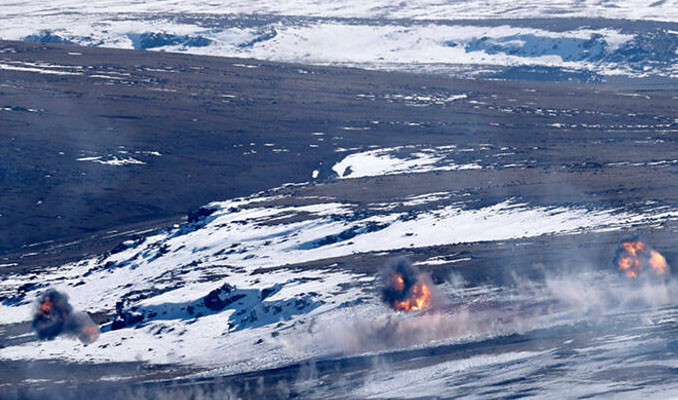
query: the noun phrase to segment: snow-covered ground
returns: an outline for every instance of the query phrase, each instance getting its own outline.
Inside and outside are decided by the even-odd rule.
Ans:
[[[26,14],[32,16],[48,15],[55,10],[77,13],[198,13],[221,14],[263,14],[332,17],[365,18],[450,19],[472,19],[497,18],[502,19],[552,17],[584,17],[653,20],[675,22],[678,18],[678,3],[674,0],[649,2],[637,0],[611,0],[607,1],[589,0],[558,0],[552,1],[534,0],[517,3],[510,0],[501,0],[489,2],[470,0],[442,1],[438,0],[422,0],[395,2],[388,0],[343,0],[289,1],[255,0],[251,1],[219,0],[207,2],[195,0],[167,0],[137,1],[94,0],[83,3],[71,0],[45,0],[21,1],[7,2],[3,7],[6,14]]]
[[[536,166],[537,160],[529,158],[509,161],[503,161],[504,157],[514,156],[518,149],[506,147],[498,148],[489,144],[481,144],[476,147],[460,148],[454,145],[431,147],[411,145],[386,148],[380,148],[352,153],[333,165],[332,169],[340,179],[350,179],[374,176],[379,176],[447,171],[485,169],[507,169],[514,168],[523,169]],[[603,167],[617,167],[624,166],[643,167],[672,166],[678,163],[677,158],[640,162],[621,161],[604,163]],[[540,149],[534,146],[531,150],[532,154],[536,154]],[[467,160],[460,163],[458,159]]]
[[[447,146],[443,148],[429,149],[417,149],[413,146],[409,146],[416,151],[399,158],[395,154],[404,148],[387,148],[355,153],[348,156],[331,168],[341,179],[395,174],[440,171],[445,171],[469,169],[479,169],[483,167],[473,163],[469,164],[457,165],[452,162],[443,163],[447,152],[451,152],[457,146]]]
[[[309,64],[344,65],[391,70],[470,75],[482,74],[486,67],[507,68],[527,66],[583,71],[604,75],[646,76],[650,75],[677,76],[678,27],[638,27],[629,21],[626,26],[611,22],[607,26],[592,28],[589,23],[555,22],[538,28],[518,21],[525,18],[603,18],[674,22],[678,20],[676,1],[661,1],[650,4],[622,1],[606,2],[534,1],[517,5],[507,1],[489,3],[468,1],[452,2],[424,1],[395,3],[383,1],[360,2],[356,1],[278,2],[261,1],[251,2],[218,1],[214,2],[175,1],[129,2],[94,1],[84,4],[64,0],[57,2],[13,2],[0,5],[0,39],[72,43],[90,46],[162,50],[198,54],[242,57]],[[498,18],[515,19],[501,24],[460,21],[464,19],[491,20]]]
[[[119,326],[106,325],[100,339],[93,345],[79,344],[68,338],[4,347],[1,357],[5,359],[43,359],[58,358],[96,362],[141,360],[157,363],[183,363],[206,366],[219,366],[220,374],[274,366],[320,355],[341,351],[341,340],[332,343],[316,342],[306,337],[303,349],[297,345],[299,335],[323,336],[321,330],[356,313],[365,317],[384,313],[373,287],[374,276],[359,274],[338,266],[332,259],[356,254],[457,243],[502,240],[552,234],[565,235],[584,232],[616,230],[642,224],[667,222],[678,217],[678,212],[664,209],[641,215],[615,210],[590,210],[561,207],[537,207],[508,200],[478,209],[467,209],[454,203],[411,213],[393,211],[401,206],[445,200],[446,192],[404,198],[392,204],[375,204],[361,209],[355,204],[338,202],[328,198],[292,198],[287,195],[267,196],[260,195],[209,204],[184,224],[155,235],[124,242],[109,253],[46,270],[39,275],[11,274],[0,282],[0,293],[5,299],[0,307],[3,324],[29,320],[36,296],[47,287],[54,287],[69,294],[75,308],[92,312],[116,309]],[[307,267],[286,267],[305,263]]]
[[[549,331],[553,338],[548,344],[531,351],[495,351],[462,357],[458,359],[410,368],[394,368],[385,363],[377,368],[360,384],[349,385],[353,397],[364,398],[421,398],[422,393],[433,393],[438,396],[455,396],[485,399],[491,399],[500,396],[525,396],[561,398],[565,392],[567,397],[610,398],[610,392],[618,391],[613,397],[619,399],[635,399],[641,396],[659,399],[672,399],[678,386],[674,379],[659,379],[652,381],[651,376],[669,377],[676,364],[675,355],[665,360],[651,356],[656,352],[661,353],[666,345],[657,338],[657,332],[674,325],[678,314],[675,310],[648,310],[644,323],[621,313],[605,319],[604,323],[583,328],[591,333],[588,337],[572,333],[561,333],[556,329]],[[604,324],[612,324],[614,328],[605,328]]]
[[[162,154],[156,151],[128,150],[120,148],[114,153],[103,155],[84,155],[76,159],[77,161],[90,162],[104,165],[113,166],[138,165],[146,165],[147,163],[131,156],[133,155],[137,157],[141,156],[144,157],[153,156],[158,157]]]

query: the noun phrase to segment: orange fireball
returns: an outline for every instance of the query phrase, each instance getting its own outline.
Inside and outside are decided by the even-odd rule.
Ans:
[[[404,289],[405,283],[402,275],[393,275],[392,285],[393,289],[397,291],[403,291]]]
[[[424,309],[430,307],[431,303],[431,294],[430,290],[426,284],[419,281],[412,286],[411,291],[411,297],[403,301],[395,300],[393,305],[396,310],[403,311],[415,311]]]
[[[657,276],[667,275],[668,271],[668,265],[663,255],[651,248],[637,237],[633,237],[622,241],[617,249],[613,262],[618,269],[623,272],[627,277],[636,278],[642,273],[648,273]]]
[[[47,316],[51,313],[53,308],[52,303],[49,297],[45,297],[38,310],[37,313]]]

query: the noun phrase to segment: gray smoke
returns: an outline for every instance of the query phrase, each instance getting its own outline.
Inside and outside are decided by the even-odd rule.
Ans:
[[[512,334],[519,334],[560,324],[584,321],[594,324],[608,316],[613,316],[635,308],[659,307],[672,301],[678,294],[678,285],[674,279],[652,280],[628,280],[609,270],[601,270],[592,263],[585,266],[560,266],[556,269],[541,265],[539,277],[512,274],[512,285],[500,289],[491,286],[478,288],[473,292],[485,292],[480,298],[471,293],[468,298],[462,293],[464,278],[455,273],[445,289],[430,285],[435,291],[433,307],[411,314],[373,313],[363,316],[350,315],[340,321],[334,320],[319,336],[326,340],[324,346],[342,354],[353,354],[369,351],[392,349],[440,341],[477,340]],[[427,275],[422,273],[404,257],[392,261],[383,268],[378,281],[381,299],[393,308],[396,301],[407,299],[412,288],[419,279],[426,279]],[[393,275],[402,276],[402,284],[393,285]],[[455,294],[454,301],[449,300],[450,292]]]

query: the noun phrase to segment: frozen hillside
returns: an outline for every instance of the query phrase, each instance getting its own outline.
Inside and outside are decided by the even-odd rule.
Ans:
[[[502,371],[499,376],[529,375],[563,364],[562,347],[575,343],[578,352],[604,353],[593,365],[602,369],[612,369],[629,341],[643,344],[644,348],[662,348],[664,340],[650,335],[673,329],[677,316],[672,301],[676,287],[661,282],[636,286],[620,281],[614,272],[597,264],[576,276],[563,275],[551,268],[562,262],[568,268],[582,268],[578,256],[550,264],[546,282],[529,280],[524,264],[528,261],[516,253],[514,245],[540,251],[588,238],[616,237],[629,228],[642,229],[664,225],[675,226],[678,212],[649,205],[640,213],[619,210],[532,206],[512,199],[476,208],[468,195],[452,192],[426,193],[388,201],[355,203],[345,198],[313,195],[314,185],[304,184],[207,205],[190,214],[186,223],[152,234],[127,240],[102,255],[42,270],[38,274],[5,274],[0,284],[2,324],[9,329],[27,324],[37,296],[52,287],[69,294],[74,307],[100,316],[101,336],[94,344],[81,344],[68,337],[36,342],[30,333],[14,336],[3,333],[2,362],[66,362],[93,365],[140,362],[147,365],[171,365],[197,371],[188,378],[209,379],[283,368],[300,363],[358,357],[416,351],[421,348],[460,348],[505,342],[515,335],[530,335],[533,345],[518,349],[511,345],[469,354],[462,359],[408,367],[409,374],[434,374],[433,384],[419,390],[429,394],[444,394],[446,382],[464,379],[485,369]],[[433,270],[469,266],[481,276],[511,258],[513,285],[496,284],[501,275],[467,281],[454,271],[435,287],[435,308],[417,316],[392,311],[379,299],[376,267],[403,251],[415,258],[416,264]],[[389,370],[370,367],[368,377],[349,389],[333,378],[327,387],[301,375],[292,390],[319,397],[349,392],[356,396],[411,396],[407,377],[393,386]],[[594,325],[602,318],[612,326],[633,327],[631,331],[609,332],[603,341],[577,333],[604,330],[607,324]],[[576,357],[568,360],[569,377],[585,377],[592,365]],[[582,386],[581,393],[618,387],[598,377]],[[476,251],[482,246],[503,250],[503,255],[488,262]],[[543,379],[536,385],[549,394],[558,391],[558,380]],[[133,381],[128,372],[102,380]],[[657,387],[660,393],[670,392],[675,383],[668,381]],[[643,319],[627,312],[630,305],[645,313]],[[641,368],[646,361],[629,361],[629,368]],[[501,381],[494,376],[482,378],[486,384]],[[521,385],[507,385],[506,390],[519,390]],[[376,168],[371,179],[384,177]],[[633,332],[640,332],[638,338],[628,339]]]
[[[128,1],[96,0],[84,3],[71,0],[55,0],[22,1],[18,0],[2,6],[10,13],[26,13],[33,16],[47,15],[56,10],[64,12],[87,13],[198,13],[221,14],[261,14],[324,17],[411,19],[429,20],[434,19],[502,19],[523,18],[576,17],[663,21],[674,22],[678,19],[678,2],[670,0],[649,2],[634,0],[581,1],[565,0],[548,1],[542,0],[531,0],[518,3],[508,0],[490,2],[471,0],[422,0],[397,2],[386,0],[372,0],[368,1],[350,0],[283,1],[261,0],[247,1],[219,0],[207,2],[191,0],[157,0],[140,2]]]
[[[154,363],[185,363],[209,366],[226,365],[229,373],[253,367],[239,366],[238,360],[246,354],[257,355],[257,368],[326,354],[319,348],[289,350],[287,343],[302,334],[321,334],[314,325],[321,326],[344,315],[344,308],[364,316],[379,312],[379,302],[374,293],[374,274],[357,273],[336,262],[344,257],[407,249],[411,251],[444,245],[531,238],[547,235],[571,235],[575,233],[616,231],[633,226],[669,223],[678,217],[676,211],[647,209],[643,214],[626,213],[619,210],[588,210],[559,207],[535,207],[509,200],[486,207],[468,209],[463,202],[450,202],[455,193],[431,193],[401,199],[390,203],[370,203],[360,206],[330,198],[284,194],[252,197],[213,203],[193,213],[187,223],[158,234],[126,241],[103,255],[43,271],[37,281],[33,275],[9,275],[0,283],[3,323],[20,323],[30,316],[34,298],[49,286],[71,294],[74,307],[95,312],[115,311],[104,325],[101,337],[95,345],[75,345],[68,339],[3,348],[3,357],[11,359],[65,358],[85,362],[135,361],[143,353],[142,360]],[[236,345],[240,352],[226,351]]]
[[[533,1],[516,5],[510,1],[487,3],[474,1],[439,2],[421,1],[396,3],[383,1],[363,2],[354,1],[280,2],[259,1],[251,2],[219,1],[215,2],[171,1],[129,2],[93,1],[86,4],[62,0],[57,2],[16,2],[0,5],[0,39],[181,52],[196,54],[240,57],[311,64],[359,66],[365,68],[451,74],[465,76],[519,76],[527,68],[550,79],[562,79],[561,74],[587,80],[598,80],[607,75],[676,77],[678,44],[678,6],[675,1],[640,2],[614,1],[607,2]]]

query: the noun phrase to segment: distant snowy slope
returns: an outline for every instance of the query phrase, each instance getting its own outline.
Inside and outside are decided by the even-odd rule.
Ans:
[[[56,1],[16,2],[0,4],[0,39],[181,52],[196,54],[239,57],[311,64],[356,66],[366,68],[474,76],[485,73],[499,70],[526,67],[555,68],[570,71],[585,71],[596,76],[584,78],[591,81],[610,74],[638,77],[653,75],[677,77],[678,71],[678,2],[600,1],[534,1],[517,4],[510,1],[488,2],[468,1],[443,2],[428,0],[396,3],[382,0],[369,2],[351,1],[282,2],[266,1],[240,2],[230,1],[198,2],[194,0],[134,2],[97,0],[85,3],[63,0]]]
[[[84,2],[70,0],[17,1],[6,3],[0,7],[5,15],[15,14],[52,15],[56,12],[91,13],[199,13],[222,14],[265,14],[328,17],[411,19],[495,19],[569,17],[633,19],[678,22],[678,1],[672,0],[647,1],[637,0],[552,0],[536,0],[516,2],[511,0],[486,1],[468,0],[430,0],[406,1],[376,0],[367,1],[353,0],[280,1],[268,0],[237,1],[231,0],[198,1],[194,0],[117,1],[111,0],[96,0]]]

